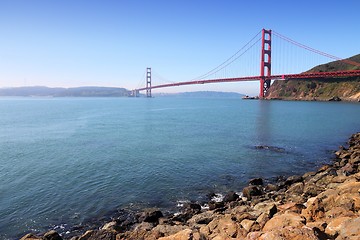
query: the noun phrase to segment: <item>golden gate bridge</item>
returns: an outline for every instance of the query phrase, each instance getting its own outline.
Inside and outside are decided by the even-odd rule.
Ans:
[[[260,81],[260,87],[259,98],[264,99],[271,85],[271,80],[293,80],[316,79],[341,78],[348,77],[360,76],[360,70],[356,70],[357,67],[360,67],[360,63],[347,59],[343,59],[315,49],[295,41],[274,31],[263,29],[237,52],[215,68],[204,74],[194,79],[189,81],[175,82],[156,85],[152,85],[152,75],[151,68],[147,68],[146,73],[146,86],[132,90],[132,95],[136,97],[139,96],[139,91],[146,91],[146,97],[152,97],[152,89],[189,85],[216,83],[231,82],[256,81]],[[272,74],[272,51],[273,35],[279,39],[299,48],[315,54],[320,55],[329,59],[340,61],[347,65],[351,66],[355,70],[332,71],[317,71],[319,72],[310,71],[299,73]],[[210,78],[221,71],[226,72],[226,68],[237,60],[256,45],[259,41],[261,43],[260,54],[260,70],[259,75],[251,75],[232,77],[220,77]],[[256,38],[260,35],[262,36],[258,39]]]

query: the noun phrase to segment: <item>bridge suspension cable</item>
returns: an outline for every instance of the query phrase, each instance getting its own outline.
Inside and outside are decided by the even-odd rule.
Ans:
[[[327,53],[321,51],[310,47],[300,43],[285,36],[275,31],[272,31],[274,35],[292,44],[314,53],[327,57],[334,60],[338,60],[352,65],[359,66],[360,66],[360,63],[346,59],[343,59]]]
[[[192,79],[193,80],[201,80],[206,78],[218,72],[231,64],[242,56],[257,43],[261,40],[261,36],[259,37],[259,36],[261,33],[261,31],[260,31],[249,41],[240,49],[230,57],[216,67],[204,74]],[[255,41],[254,41],[258,36],[259,38]]]

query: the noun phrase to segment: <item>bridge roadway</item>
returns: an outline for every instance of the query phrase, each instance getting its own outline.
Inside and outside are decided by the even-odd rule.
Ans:
[[[326,72],[305,73],[295,74],[272,75],[264,77],[267,79],[276,80],[294,80],[311,79],[328,78],[347,77],[360,76],[360,70],[350,70],[346,71]],[[250,76],[246,77],[228,78],[224,78],[205,80],[200,80],[180,82],[151,86],[150,89],[151,89],[170,87],[188,85],[204,84],[213,83],[230,82],[253,81],[259,80],[263,78],[262,76]],[[136,89],[133,91],[140,91],[145,90],[150,88],[142,88]]]

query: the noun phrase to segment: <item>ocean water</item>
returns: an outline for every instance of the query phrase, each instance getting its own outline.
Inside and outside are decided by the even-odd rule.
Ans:
[[[240,191],[252,177],[262,177],[270,181],[280,175],[292,175],[314,170],[320,165],[331,161],[333,151],[346,142],[349,136],[360,129],[360,103],[320,102],[257,101],[252,100],[209,98],[6,98],[0,99],[0,239],[15,239],[31,231],[42,232],[55,228],[64,235],[73,226],[86,225],[91,219],[100,218],[117,209],[155,207],[174,209],[179,200],[203,201],[209,192],[224,193],[230,190]],[[270,146],[270,149],[260,149],[255,146]]]

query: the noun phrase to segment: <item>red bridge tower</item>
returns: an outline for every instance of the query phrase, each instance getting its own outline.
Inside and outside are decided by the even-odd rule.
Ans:
[[[260,73],[260,91],[259,98],[262,99],[265,97],[271,83],[271,79],[269,78],[271,75],[271,30],[268,30],[262,29],[262,47],[261,52]]]

